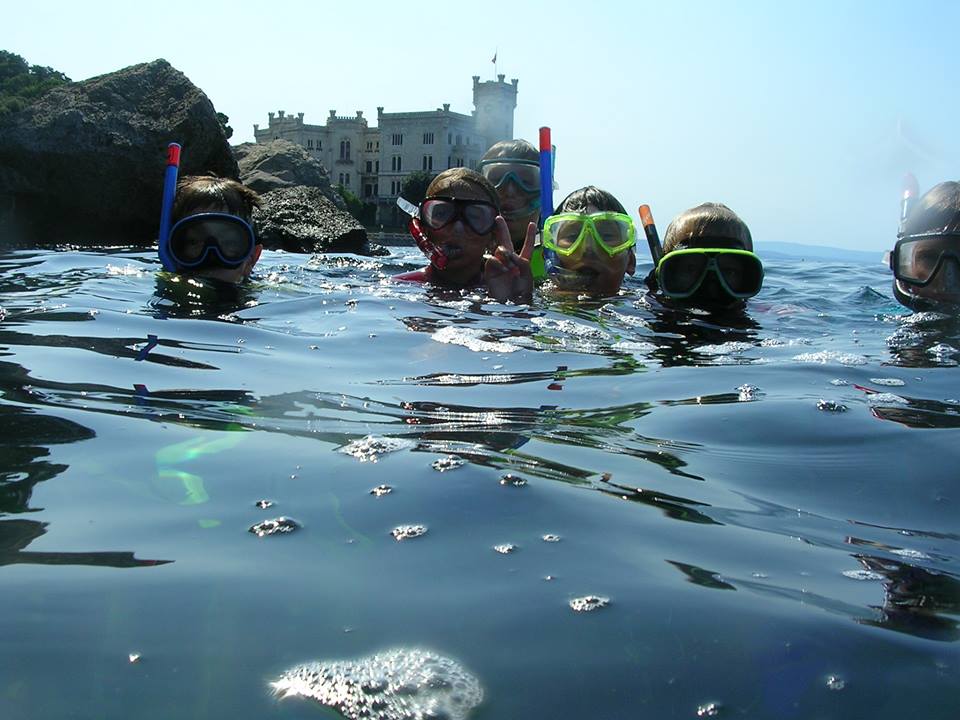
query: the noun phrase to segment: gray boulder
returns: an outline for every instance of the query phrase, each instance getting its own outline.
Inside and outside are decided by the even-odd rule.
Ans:
[[[269,191],[261,195],[263,207],[255,212],[254,218],[259,238],[267,249],[281,249],[291,252],[339,252],[365,254],[370,254],[366,230],[353,216],[337,207],[318,187],[293,186]]]
[[[157,60],[84,81],[55,88],[23,110],[0,118],[0,225],[19,229],[21,243],[105,243],[150,244],[156,240],[167,143],[182,143],[181,175],[211,173],[237,179],[239,172],[213,106],[205,94],[165,60]]]
[[[332,187],[327,170],[319,161],[309,155],[302,146],[284,139],[279,139],[264,143],[246,143],[232,147],[234,155],[238,161],[241,182],[259,193],[265,193],[273,190],[298,186],[319,188],[325,196],[341,209],[346,209],[346,205],[342,197]]]

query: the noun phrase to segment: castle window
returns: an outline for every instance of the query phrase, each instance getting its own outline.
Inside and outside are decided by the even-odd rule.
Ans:
[[[350,175],[351,174],[347,173],[345,175],[345,185],[348,186],[350,185]]]
[[[369,140],[366,144],[366,151],[371,152],[373,148],[373,142]]]
[[[373,187],[374,188],[373,191],[374,196],[376,196],[379,194],[378,189],[378,183],[375,183]]]
[[[366,184],[364,187],[364,197],[368,198],[372,196],[373,192],[373,186],[370,184]]]
[[[447,145],[452,144],[452,133],[448,133],[448,138],[447,142],[449,144]]]
[[[430,132],[423,134],[423,145],[430,145],[434,144],[434,133]]]
[[[367,173],[371,173],[373,164],[372,161],[367,160],[365,165]]]
[[[392,145],[397,146],[402,145],[403,141],[403,133],[393,133],[392,136]]]
[[[307,149],[313,149],[313,141],[312,139],[308,139],[307,142]]]
[[[392,156],[391,163],[391,172],[400,172],[402,169],[402,160],[401,156]]]
[[[373,172],[379,173],[379,160],[376,160],[375,163],[375,171]]]
[[[456,143],[457,145],[461,145],[462,141],[462,137],[459,133],[456,137]]]
[[[424,155],[422,159],[422,170],[426,171],[433,169],[433,155]]]

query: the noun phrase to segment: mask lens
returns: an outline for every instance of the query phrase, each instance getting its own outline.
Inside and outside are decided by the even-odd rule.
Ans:
[[[456,218],[456,207],[453,201],[437,199],[428,199],[422,205],[420,214],[424,224],[433,229],[440,229],[451,223]]]
[[[494,207],[485,203],[465,203],[463,207],[463,215],[466,222],[471,229],[477,234],[488,234],[493,228],[495,223],[496,211]]]
[[[545,242],[561,253],[568,253],[573,252],[576,248],[583,232],[585,223],[583,219],[569,219],[565,220],[560,220],[551,224],[545,238]]]
[[[540,173],[539,166],[531,164],[503,162],[505,163],[491,163],[483,166],[482,173],[498,190],[504,187],[507,183],[512,181],[523,191],[530,193],[540,193]]]
[[[594,225],[600,242],[612,254],[620,252],[634,245],[634,226],[628,218],[609,218],[595,221]]]
[[[895,274],[898,279],[916,283],[926,283],[930,281],[936,270],[942,254],[947,248],[948,241],[944,238],[919,238],[899,241],[896,251],[896,261]]]
[[[706,270],[709,259],[707,255],[700,253],[694,254],[667,254],[661,262],[658,274],[661,288],[666,295],[684,295],[693,292],[701,282]]]
[[[762,288],[762,265],[752,257],[736,254],[718,254],[716,258],[717,267],[729,290],[738,295],[754,295]]]

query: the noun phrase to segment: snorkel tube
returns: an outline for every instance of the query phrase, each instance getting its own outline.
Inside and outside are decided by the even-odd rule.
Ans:
[[[649,206],[645,204],[640,206],[638,210],[645,234],[650,252],[653,262],[655,272],[663,255],[662,245]]]
[[[444,252],[428,238],[419,221],[419,208],[402,197],[398,195],[397,204],[406,214],[411,215],[408,224],[408,230],[419,248],[429,258],[430,264],[442,271],[447,265],[448,259]]]
[[[903,190],[902,192],[900,222],[899,231],[902,236],[907,217],[919,193],[918,181],[912,173],[909,172],[904,175],[902,186]]]
[[[165,270],[172,272],[176,270],[176,266],[169,252],[169,234],[171,223],[172,210],[175,197],[180,164],[181,146],[177,143],[169,143],[167,150],[167,163],[165,171],[158,240],[158,253],[162,264]]]
[[[540,173],[541,209],[540,228],[548,217],[553,214],[553,163],[551,133],[550,127],[544,126],[539,129]]]

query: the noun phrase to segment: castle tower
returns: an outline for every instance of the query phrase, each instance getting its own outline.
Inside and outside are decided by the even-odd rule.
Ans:
[[[513,139],[514,115],[516,104],[518,80],[513,78],[510,83],[505,82],[505,74],[499,74],[496,81],[481,82],[479,76],[473,76],[473,95],[475,124],[477,133],[483,136],[487,147],[499,141]]]

